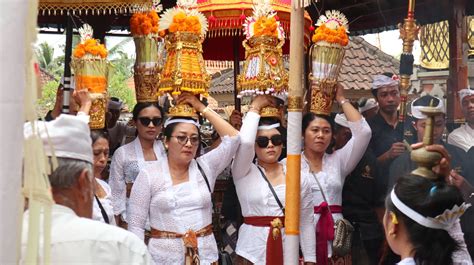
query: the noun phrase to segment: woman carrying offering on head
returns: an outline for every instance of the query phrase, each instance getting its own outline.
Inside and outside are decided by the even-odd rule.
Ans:
[[[285,129],[281,125],[279,118],[273,117],[262,117],[262,110],[274,104],[271,96],[256,96],[251,103],[249,111],[244,119],[240,133],[241,137],[241,143],[234,160],[232,167],[233,178],[244,217],[244,222],[239,231],[239,236],[236,249],[238,264],[283,264],[283,243],[285,235],[284,229],[285,211],[284,213],[286,183],[285,185],[286,163],[278,162],[286,139]],[[301,183],[301,197],[300,242],[305,262],[315,262],[315,235],[313,223],[312,195],[308,182],[303,179]]]
[[[130,218],[129,229],[142,239],[146,221],[149,216],[151,231],[151,237],[148,247],[153,259],[156,264],[199,264],[217,264],[218,254],[216,242],[212,233],[212,209],[211,194],[218,175],[231,161],[239,145],[240,141],[237,131],[217,114],[191,94],[182,93],[177,100],[178,105],[189,105],[195,110],[201,113],[213,126],[222,138],[222,143],[215,149],[195,159],[201,141],[199,125],[195,119],[189,117],[181,117],[174,115],[165,122],[164,139],[167,155],[156,163],[147,166],[140,171],[133,187],[130,199]]]
[[[348,121],[348,125],[352,133],[352,137],[343,148],[332,152],[333,130],[332,120],[329,116],[310,112],[303,116],[302,132],[304,139],[304,149],[301,162],[301,178],[307,180],[310,184],[314,209],[314,223],[316,231],[316,253],[318,265],[332,264],[329,260],[341,262],[339,264],[351,264],[349,255],[342,257],[335,257],[332,250],[332,241],[334,237],[334,225],[336,221],[342,218],[342,190],[346,176],[355,168],[365,152],[371,137],[371,129],[365,120],[344,96],[343,87],[338,83],[335,98],[341,107]]]

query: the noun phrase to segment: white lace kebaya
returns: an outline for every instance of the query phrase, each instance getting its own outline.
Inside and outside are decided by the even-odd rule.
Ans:
[[[128,182],[133,184],[141,168],[148,164],[156,162],[157,161],[145,161],[140,141],[137,136],[134,141],[119,148],[115,151],[110,168],[110,176],[109,183],[112,193],[112,202],[114,215],[121,215],[127,223],[128,208],[127,187]],[[155,141],[153,148],[158,161],[167,155],[161,141]]]
[[[222,143],[215,149],[191,161],[189,168],[189,181],[175,185],[173,185],[169,169],[167,157],[159,159],[157,163],[150,164],[141,170],[135,181],[129,201],[129,224],[128,229],[142,239],[144,238],[144,230],[147,218],[149,217],[151,228],[162,231],[184,234],[189,230],[197,231],[212,223],[212,207],[211,196],[206,183],[198,168],[197,163],[201,166],[207,177],[212,191],[213,190],[217,177],[231,161],[240,143],[239,136],[227,137],[222,138]],[[182,238],[151,238],[147,246],[155,264],[184,264],[185,249]],[[197,237],[200,265],[209,264],[218,260],[217,246],[213,235]]]
[[[347,121],[353,137],[348,141],[344,147],[329,154],[325,153],[322,160],[322,168],[320,172],[314,173],[324,190],[325,195],[329,205],[342,205],[342,190],[346,176],[352,172],[361,159],[365,152],[370,141],[371,135],[371,131],[370,127],[364,118],[355,122]],[[312,194],[313,206],[319,206],[324,200],[318,184],[314,178],[307,160],[303,152],[301,162],[301,179],[306,178],[311,188]],[[328,257],[332,257],[332,243],[328,240]],[[334,222],[344,217],[340,213],[333,213]],[[320,213],[314,213],[314,225],[316,226],[320,218]]]
[[[235,184],[238,197],[244,217],[273,216],[282,216],[283,214],[278,204],[267,183],[262,176],[256,164],[252,163],[255,153],[255,142],[257,130],[263,130],[277,128],[279,124],[268,125],[264,126],[258,126],[260,115],[253,112],[249,112],[244,119],[240,132],[241,138],[241,143],[234,160],[232,167],[233,180]],[[236,253],[253,263],[258,265],[262,265],[266,264],[266,253],[267,239],[270,227],[262,227],[250,225],[244,223],[240,228],[236,250]],[[315,234],[313,222],[313,210],[311,190],[308,182],[302,178],[301,181],[301,193],[300,210],[301,214],[300,223],[300,243],[305,262],[316,262],[315,247]],[[285,206],[286,196],[286,184],[281,184],[273,187],[281,203]],[[284,172],[286,173],[286,162],[279,162],[283,167]],[[285,240],[285,233],[283,227],[282,232],[282,239]],[[261,168],[264,173],[265,168]]]

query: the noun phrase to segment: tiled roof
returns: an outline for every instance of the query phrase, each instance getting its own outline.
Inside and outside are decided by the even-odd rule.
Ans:
[[[398,73],[400,64],[398,60],[382,51],[376,47],[370,44],[360,37],[351,37],[349,46],[347,48],[339,76],[339,80],[346,89],[365,90],[370,90],[374,75],[385,72]]]
[[[234,90],[234,83],[233,68],[229,68],[213,74],[209,91],[210,94],[228,93],[232,93]]]
[[[40,68],[40,82],[42,86],[43,86],[50,81],[56,80],[55,77],[44,69]]]
[[[370,90],[372,82],[372,76],[385,72],[398,73],[399,65],[399,60],[398,60],[365,41],[362,37],[351,37],[348,48],[347,48],[339,76],[339,81],[343,84],[346,89],[361,90]],[[229,93],[233,93],[233,69],[229,68],[213,74],[210,89],[210,94]]]

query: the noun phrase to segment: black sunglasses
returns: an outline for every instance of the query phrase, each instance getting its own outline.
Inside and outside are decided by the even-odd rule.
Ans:
[[[270,141],[271,141],[274,146],[278,146],[282,145],[283,141],[283,139],[281,135],[280,134],[276,134],[268,138],[264,136],[258,136],[255,141],[259,148],[266,148],[268,145]]]
[[[149,126],[150,122],[152,122],[154,126],[157,126],[161,124],[162,122],[162,118],[160,117],[148,118],[150,117],[138,117],[138,119],[143,126]]]

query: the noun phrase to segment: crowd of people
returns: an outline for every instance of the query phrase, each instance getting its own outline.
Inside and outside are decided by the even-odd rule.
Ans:
[[[44,143],[53,142],[54,152],[46,151],[47,155],[58,157],[59,166],[49,175],[55,204],[52,211],[51,261],[56,264],[218,264],[224,250],[231,254],[234,264],[283,264],[285,234],[286,168],[286,123],[283,116],[262,116],[262,109],[269,107],[283,108],[281,101],[265,94],[254,97],[245,116],[235,110],[228,122],[193,95],[184,93],[177,98],[177,104],[187,104],[211,124],[218,136],[210,147],[203,149],[199,120],[188,117],[169,117],[158,102],[138,103],[132,111],[133,130],[126,122],[117,122],[122,104],[119,99],[110,99],[106,130],[90,130],[87,125],[91,99],[86,93],[78,91],[73,93],[81,107],[76,115],[60,114],[53,110],[40,128],[40,136]],[[467,88],[459,92],[460,103],[466,123],[451,133],[446,134],[446,111],[442,99],[428,95],[417,98],[410,104],[410,117],[404,125],[397,120],[400,101],[399,82],[395,75],[386,73],[375,76],[372,88],[373,98],[361,100],[354,106],[344,95],[344,88],[337,84],[335,100],[342,111],[332,116],[310,113],[303,115],[300,196],[300,248],[301,264],[420,264],[471,264],[474,253],[474,212],[469,206],[473,201],[474,165],[474,90]],[[420,110],[428,106],[438,109],[438,114],[433,119],[433,145],[426,147],[428,151],[439,153],[442,158],[433,170],[437,178],[427,179],[410,172],[418,166],[410,158],[409,148],[420,149],[428,117]],[[213,232],[215,203],[211,197],[220,174],[229,174],[230,180],[221,209],[222,233],[217,242]],[[340,254],[334,251],[335,223],[346,218],[354,229],[349,253]],[[25,137],[31,137],[31,123],[25,124]],[[413,131],[413,139],[406,139],[407,130]],[[28,230],[28,208],[23,228]],[[132,134],[136,137],[129,143],[125,139]]]

